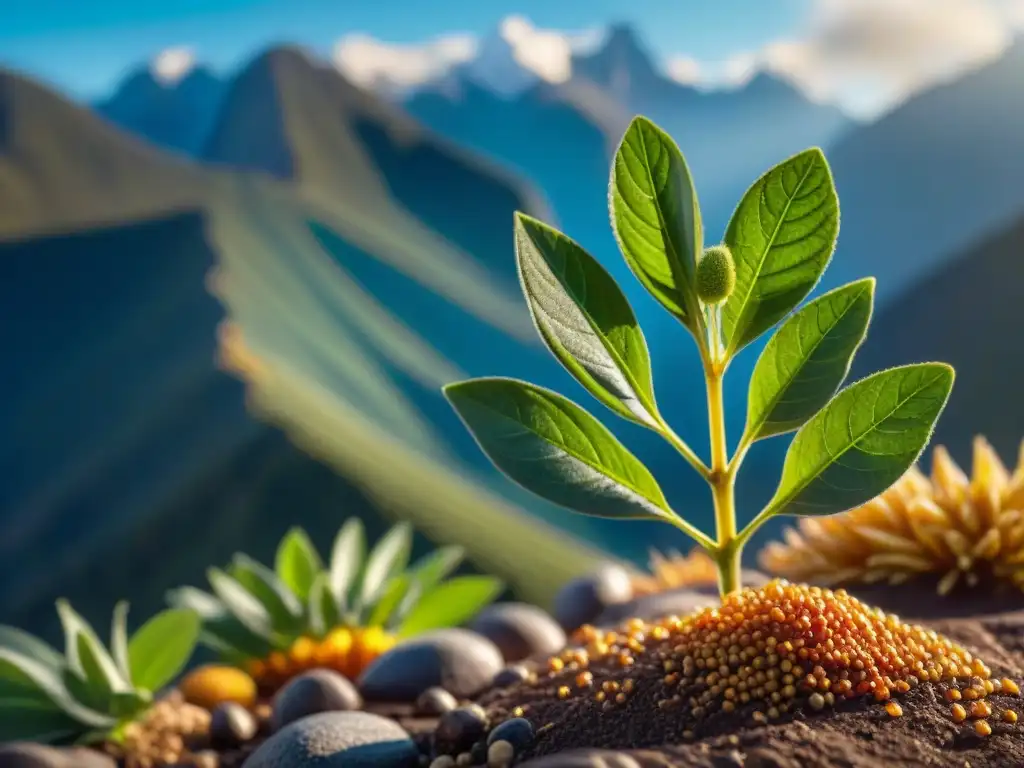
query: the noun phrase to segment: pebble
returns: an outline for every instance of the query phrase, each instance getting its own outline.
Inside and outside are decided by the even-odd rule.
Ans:
[[[210,723],[210,740],[216,747],[236,747],[253,739],[258,731],[258,723],[255,717],[245,708],[238,704],[229,702],[218,706],[212,713]]]
[[[271,731],[276,731],[301,718],[316,713],[332,711],[350,711],[362,708],[362,699],[357,689],[346,677],[332,670],[324,669],[315,669],[294,678],[274,696],[271,723]]]
[[[366,712],[334,712],[314,714],[296,721],[277,732],[244,762],[242,768],[375,768],[418,768],[419,754],[415,744],[406,731],[393,720]]]
[[[75,748],[62,749],[41,744],[25,742],[11,742],[0,745],[0,768],[117,768],[117,763],[112,757],[93,750],[79,747]]]
[[[487,740],[488,746],[498,742],[505,742],[511,745],[516,755],[520,755],[531,747],[535,740],[535,732],[533,726],[529,720],[520,717],[506,720],[495,727],[490,733]]]
[[[491,641],[477,633],[466,629],[457,628],[432,631],[402,642],[381,656],[366,669],[359,680],[359,686],[366,699],[378,701],[396,701],[413,702],[430,687],[441,686],[458,698],[470,698],[488,685],[504,663],[500,650]]]
[[[510,665],[499,672],[492,681],[491,685],[500,688],[510,687],[526,680],[530,677],[530,672],[525,666],[519,665]]]
[[[506,741],[495,741],[489,745],[487,752],[487,762],[488,768],[509,768],[513,762],[516,752],[512,744]]]
[[[566,751],[533,759],[523,763],[519,764],[519,768],[641,768],[641,764],[631,756],[611,750],[586,748],[582,749]]]
[[[436,758],[429,764],[429,768],[452,768],[456,765],[455,760],[451,755],[441,755]]]
[[[458,707],[458,702],[452,694],[443,688],[435,686],[427,689],[416,699],[415,708],[417,714],[429,716],[440,716]]]
[[[211,664],[199,667],[188,673],[179,684],[178,689],[188,703],[199,706],[211,711],[221,703],[234,702],[246,707],[252,706],[257,696],[257,686],[252,677],[242,670],[229,666]]]
[[[486,713],[477,704],[457,708],[441,716],[434,732],[434,748],[436,753],[454,755],[470,750],[476,742],[482,740],[486,733],[488,723]]]
[[[514,662],[535,656],[550,656],[563,649],[567,641],[565,631],[549,614],[537,606],[524,603],[509,602],[491,605],[480,612],[468,628],[492,640],[499,649],[507,662]]]
[[[721,604],[717,594],[710,594],[702,590],[687,588],[673,590],[644,596],[620,605],[611,606],[600,614],[593,622],[598,626],[616,625],[630,618],[636,618],[646,621],[653,621],[671,615],[683,616],[704,608]]]
[[[554,601],[553,616],[566,633],[570,633],[584,624],[593,623],[602,612],[610,606],[632,600],[633,590],[629,572],[621,566],[609,563],[604,565],[591,574],[571,580],[564,585],[556,595]]]

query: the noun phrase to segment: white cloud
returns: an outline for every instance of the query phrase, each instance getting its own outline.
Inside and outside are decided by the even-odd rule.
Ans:
[[[351,80],[362,87],[399,93],[438,80],[457,66],[474,62],[474,76],[499,90],[513,92],[538,79],[553,83],[565,82],[572,74],[572,55],[591,50],[603,42],[604,30],[598,29],[570,32],[536,28],[525,16],[514,15],[504,18],[494,35],[482,41],[469,34],[448,35],[420,44],[401,45],[384,42],[363,34],[348,35],[335,45],[332,57],[335,66]]]
[[[440,77],[456,65],[471,60],[477,53],[478,43],[471,34],[454,34],[436,38],[423,44],[400,45],[387,43],[362,34],[351,34],[340,40],[334,47],[332,58],[334,63],[351,81],[365,88],[408,89]]]
[[[666,69],[671,77],[682,73],[684,82],[693,82],[693,73],[698,71],[702,85],[725,86],[742,82],[757,70],[766,70],[789,79],[813,99],[837,103],[852,113],[868,117],[887,109],[913,93],[988,62],[1002,53],[1011,41],[1014,27],[1024,27],[1024,0],[815,0],[804,30],[791,37],[770,42],[759,50],[738,53],[722,62],[692,62],[671,59]]]
[[[150,68],[156,78],[166,84],[173,84],[188,74],[196,64],[196,59],[194,50],[188,47],[175,47],[166,49],[155,56],[151,61]]]

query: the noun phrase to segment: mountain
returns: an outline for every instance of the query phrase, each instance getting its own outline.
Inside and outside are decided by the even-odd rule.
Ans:
[[[195,67],[179,80],[168,82],[159,79],[148,66],[133,72],[122,82],[111,96],[96,105],[96,111],[118,126],[145,137],[158,145],[190,155],[198,153],[204,146],[216,117],[227,84],[205,67]]]
[[[542,359],[552,375],[558,368],[525,340],[531,331],[523,306],[504,289],[510,278],[492,273],[493,250],[511,251],[507,237],[487,241],[462,220],[470,196],[482,221],[509,224],[515,207],[544,214],[529,186],[403,121],[368,100],[322,102],[326,82],[349,94],[289,49],[264,53],[230,85],[206,151],[215,165],[165,153],[23,77],[0,73],[0,264],[0,340],[8,365],[2,383],[0,473],[6,478],[0,496],[0,622],[53,631],[52,599],[64,593],[96,621],[106,621],[115,598],[130,597],[140,613],[156,609],[166,587],[202,581],[204,568],[242,550],[267,560],[274,540],[291,525],[305,525],[322,541],[350,514],[360,514],[378,531],[387,518],[407,518],[433,540],[463,542],[475,563],[505,577],[523,596],[544,602],[559,582],[591,566],[597,552],[542,521],[544,506],[527,513],[518,494],[488,469],[440,395],[439,385],[509,358],[509,366]],[[241,156],[227,138],[270,104],[268,123],[249,122],[251,141]],[[420,162],[417,173],[397,179],[393,158],[403,152]],[[277,83],[291,76],[287,90],[253,88]],[[295,165],[273,166],[283,156]]]
[[[1005,226],[1024,206],[1024,45],[1021,38],[1000,59],[952,82],[921,93],[871,125],[861,127],[828,151],[843,211],[837,266],[829,276],[828,286],[873,273],[879,277],[878,298],[880,304],[907,292],[912,286],[985,235]]]
[[[855,361],[853,375],[860,377],[880,368],[916,361],[939,360],[952,364],[956,370],[956,380],[949,403],[938,424],[932,444],[944,444],[963,466],[970,467],[972,438],[979,433],[985,435],[1008,464],[1016,460],[1024,433],[1024,404],[1019,396],[1024,382],[1024,358],[1020,353],[1019,329],[1024,327],[1024,304],[1020,300],[1020,286],[1024,278],[1024,204],[1012,224],[958,252],[940,268],[899,295],[874,319],[869,335]]]

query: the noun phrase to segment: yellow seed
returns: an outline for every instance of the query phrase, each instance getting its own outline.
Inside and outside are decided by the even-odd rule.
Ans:
[[[1005,709],[1002,714],[1002,718],[1004,722],[1012,724],[1017,722],[1018,716],[1014,711],[1009,709]]]
[[[568,698],[570,694],[570,690],[568,686],[563,685],[558,688],[557,692],[558,698],[564,699]]]
[[[887,713],[892,717],[900,717],[903,713],[902,706],[901,708],[900,704],[894,701],[889,701],[885,707]]]
[[[985,718],[990,716],[992,712],[990,705],[985,701],[976,701],[971,704],[970,713],[973,718]]]
[[[967,711],[960,703],[954,703],[951,708],[952,715],[954,722],[963,722],[967,717]]]
[[[974,723],[974,728],[977,734],[981,736],[989,736],[992,732],[991,727],[987,721],[983,720],[979,720]]]
[[[1020,691],[1018,684],[1011,679],[1003,677],[1000,682],[1001,682],[1003,692],[1012,695],[1019,695]]]

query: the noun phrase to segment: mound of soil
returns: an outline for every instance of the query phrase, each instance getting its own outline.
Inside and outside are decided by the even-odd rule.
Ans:
[[[670,766],[712,768],[732,766],[751,768],[875,768],[888,765],[961,768],[1024,766],[1024,697],[995,693],[986,698],[994,714],[987,720],[993,732],[985,737],[976,732],[972,720],[957,724],[942,693],[949,685],[925,683],[898,697],[903,715],[890,717],[883,704],[864,698],[837,704],[836,709],[813,712],[803,708],[767,725],[755,725],[741,713],[720,713],[709,719],[698,741],[684,738],[678,717],[673,717],[671,709],[660,709],[641,693],[633,697],[610,718],[598,709],[562,703],[552,691],[525,692],[515,688],[490,691],[482,700],[490,712],[509,712],[525,704],[528,718],[539,726],[538,739],[526,768],[666,768]],[[1006,676],[1019,681],[1024,670],[1024,615],[1011,614],[983,619],[964,619],[929,622],[929,626],[965,647],[990,664],[994,677]],[[1007,708],[1022,716],[1019,724],[1004,723],[999,716]]]

